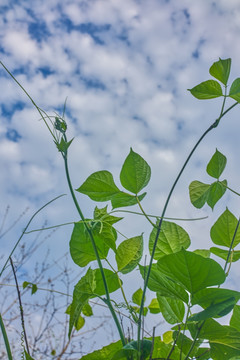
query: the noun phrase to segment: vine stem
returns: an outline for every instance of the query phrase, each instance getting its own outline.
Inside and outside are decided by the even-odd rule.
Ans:
[[[138,350],[140,354],[140,348],[141,344],[140,340],[141,334],[141,324],[143,312],[144,304],[144,300],[148,283],[149,280],[155,252],[159,235],[161,230],[163,219],[173,192],[179,180],[189,161],[192,156],[199,145],[208,133],[212,130],[217,127],[222,117],[224,116],[233,108],[239,103],[236,102],[226,110],[224,112],[224,107],[226,99],[226,95],[225,94],[221,110],[220,115],[206,131],[202,135],[197,142],[191,151],[183,165],[172,186],[169,193],[164,206],[159,223],[156,235],[150,260],[146,277],[144,284],[143,292],[142,297],[139,313],[138,334]]]
[[[89,235],[96,257],[101,274],[104,286],[106,298],[106,302],[113,318],[118,330],[123,346],[126,344],[125,338],[121,326],[111,302],[109,291],[104,271],[100,257],[98,251],[92,232],[88,224],[85,219],[77,200],[73,189],[70,177],[68,166],[67,151],[63,156],[68,186],[74,203],[77,210],[81,219],[82,220],[87,231]]]

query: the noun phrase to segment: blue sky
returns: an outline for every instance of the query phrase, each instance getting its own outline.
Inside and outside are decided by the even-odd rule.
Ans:
[[[75,137],[69,155],[70,168],[74,187],[79,187],[89,174],[106,168],[118,178],[121,166],[131,147],[147,160],[152,169],[152,180],[147,189],[148,195],[143,202],[146,212],[160,214],[168,190],[185,158],[196,141],[220,112],[221,100],[201,101],[195,100],[187,90],[202,81],[209,79],[208,68],[219,58],[232,58],[231,81],[240,75],[240,49],[238,45],[240,33],[240,3],[236,0],[203,1],[119,0],[90,0],[8,1],[2,0],[0,8],[0,58],[31,95],[38,105],[50,114],[61,113],[66,97],[67,103],[68,138]],[[0,164],[1,168],[0,185],[1,193],[0,213],[3,218],[6,207],[11,205],[7,221],[10,225],[27,206],[32,213],[45,203],[59,194],[68,192],[61,158],[54,145],[51,137],[36,111],[25,95],[9,77],[4,70],[0,68]],[[193,180],[209,181],[205,168],[216,147],[228,157],[226,173],[233,188],[239,192],[239,109],[235,108],[231,114],[225,118],[220,127],[205,140],[192,160],[177,188],[166,215],[176,217],[188,217],[209,216],[205,223],[182,224],[191,234],[193,248],[204,248],[210,244],[209,227],[226,206],[238,217],[239,199],[228,194],[213,212],[206,207],[198,211],[191,205],[188,196],[188,185]],[[34,225],[38,227],[47,219],[50,225],[78,219],[69,197],[60,200],[40,214]],[[66,229],[50,240],[53,258],[68,250],[68,239],[72,229]],[[149,227],[136,218],[133,225],[126,221],[124,230],[130,237],[144,231],[147,243]],[[7,255],[24,225],[24,221],[1,242],[2,252]],[[86,216],[91,216],[94,206],[85,196],[79,196],[80,202]],[[234,287],[239,281],[239,271],[235,266],[230,284]]]

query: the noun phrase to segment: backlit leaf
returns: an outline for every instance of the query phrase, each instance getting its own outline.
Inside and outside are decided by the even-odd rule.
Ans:
[[[182,248],[187,249],[190,245],[190,240],[189,236],[185,230],[180,226],[172,222],[167,221],[163,221],[162,224],[160,233],[158,237],[154,258],[157,260],[167,254],[174,253],[180,251]],[[153,229],[150,235],[149,244],[149,249],[151,255],[153,247],[156,237],[157,232],[157,228],[153,228]],[[157,221],[157,225],[160,223]]]
[[[213,209],[215,205],[220,199],[224,194],[226,191],[227,182],[228,181],[224,180],[221,182],[214,182],[214,183],[210,185],[210,188],[208,193],[207,204]]]
[[[150,313],[155,314],[159,313],[161,311],[159,305],[157,298],[153,298],[151,301],[151,302],[148,307],[148,308],[150,312]]]
[[[220,152],[216,149],[216,151],[209,162],[206,169],[208,174],[213,177],[217,179],[219,179],[220,176],[224,170],[226,165],[227,161],[226,157]]]
[[[189,187],[189,192],[191,203],[197,208],[202,208],[203,206],[206,202],[208,198],[210,189],[210,185],[203,183],[199,181],[192,181]]]
[[[192,95],[198,99],[202,99],[202,100],[215,98],[223,95],[221,86],[217,81],[213,80],[208,80],[203,82],[191,89],[187,89],[191,92]]]
[[[141,304],[142,297],[143,291],[140,287],[137,291],[136,290],[132,296],[132,301],[136,304],[140,306]]]
[[[205,258],[192,252],[189,252],[185,250],[181,250],[180,252],[164,256],[164,257],[159,260],[157,264],[159,271],[163,273],[167,277],[181,284],[192,294],[206,287],[215,285],[219,285],[225,281],[225,274],[221,266],[215,261],[209,258]]]
[[[142,257],[143,249],[143,239],[142,234],[141,236],[137,236],[123,241],[119,246],[117,249],[116,254],[116,260],[118,268],[118,270],[124,274],[125,274],[132,271],[138,264]]]
[[[210,249],[211,253],[212,253],[217,256],[225,260],[228,258],[228,263],[231,262],[235,262],[239,260],[240,258],[240,251],[232,250],[230,256],[228,256],[229,252],[229,250],[225,250],[215,247],[211,247]]]
[[[166,321],[171,324],[181,323],[184,317],[185,309],[183,302],[181,300],[168,297],[160,296],[157,292],[157,297],[160,309],[163,316]]]
[[[77,189],[76,190],[81,193],[88,195],[92,200],[97,201],[106,201],[111,200],[113,195],[117,194],[120,191],[116,185],[115,185],[112,174],[108,171],[103,170],[105,171],[99,171],[94,173],[90,175],[84,183]]]
[[[225,59],[224,59],[219,58],[219,61],[213,63],[213,64],[210,68],[209,73],[214,77],[220,81],[225,85],[227,85],[228,80],[231,68],[231,58]]]
[[[125,161],[122,167],[120,175],[120,180],[123,187],[127,190],[137,195],[148,183],[150,179],[151,175],[151,171],[150,167],[144,159],[138,154],[134,152],[131,147],[130,152]]]
[[[112,206],[113,209],[123,207],[132,206],[138,203],[137,202],[136,196],[120,191],[120,192],[113,196],[111,200]],[[145,197],[146,193],[145,191],[144,193],[138,196],[139,201],[140,201]]]
[[[122,344],[120,340],[118,341],[110,344],[100,349],[93,352],[82,357],[81,358],[80,360],[104,360],[108,359],[111,360],[115,353],[122,348]],[[125,360],[127,359],[122,358]]]
[[[229,95],[232,98],[238,102],[240,102],[240,78],[238,78],[234,80],[230,88]]]
[[[227,247],[229,248],[231,244],[234,234],[238,221],[236,217],[227,209],[226,209],[221,216],[220,216],[212,227],[210,231],[210,235],[212,240],[214,244]],[[240,243],[240,229],[238,229],[233,245],[233,249],[236,245]]]

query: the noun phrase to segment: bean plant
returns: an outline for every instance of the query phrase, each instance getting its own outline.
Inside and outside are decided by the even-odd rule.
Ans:
[[[79,220],[74,224],[69,246],[71,256],[76,266],[86,269],[84,276],[79,279],[74,288],[72,301],[67,310],[69,317],[69,339],[74,328],[79,330],[84,322],[83,317],[92,314],[91,301],[97,298],[108,308],[119,335],[119,340],[82,357],[81,360],[169,360],[208,359],[219,360],[240,359],[240,305],[236,305],[240,299],[240,292],[223,287],[233,262],[240,260],[240,250],[236,250],[240,240],[239,220],[227,207],[211,227],[210,235],[213,246],[208,249],[189,251],[191,240],[186,230],[172,220],[166,219],[165,214],[177,183],[198,146],[211,131],[218,127],[222,119],[236,106],[240,103],[240,78],[235,79],[228,87],[231,64],[231,58],[215,61],[208,71],[212,78],[197,85],[189,90],[194,97],[200,100],[222,97],[222,104],[219,115],[201,136],[189,154],[171,188],[159,216],[151,217],[144,210],[142,201],[147,195],[145,190],[151,178],[151,169],[149,164],[131,148],[119,172],[121,188],[118,187],[112,174],[106,170],[94,172],[74,190],[69,173],[68,157],[73,139],[67,138],[67,123],[64,115],[49,116],[38,106],[27,92],[5,66],[1,64],[27,95],[43,119],[63,160],[68,186],[74,204],[79,215]],[[209,184],[196,179],[189,186],[189,195],[192,205],[199,209],[205,205],[212,209],[227,191],[240,196],[237,192],[228,186],[228,181],[222,177],[227,161],[226,156],[217,149],[206,166],[206,171],[209,176]],[[124,217],[116,216],[117,210],[137,205],[141,214],[153,227],[149,235],[148,250],[144,246],[144,240],[140,230],[134,237],[123,238],[115,227]],[[153,327],[152,336],[144,337],[144,318],[149,313],[162,318],[169,324],[169,330],[160,336]],[[126,335],[119,313],[119,304],[110,297],[117,289],[122,297],[121,303],[135,327],[135,338]],[[128,274],[134,271],[140,273],[143,285],[133,293],[131,299],[127,299],[124,288],[128,283]],[[86,218],[80,203],[77,199],[77,193],[86,195],[95,203],[92,218]],[[11,351],[2,319],[0,316],[1,331],[4,337],[9,359],[11,359]],[[218,320],[227,314],[231,317],[229,325],[222,325]],[[223,268],[212,256],[225,260]],[[143,256],[149,250],[150,260],[147,264]],[[28,351],[24,348],[24,355],[27,360],[32,359]],[[236,100],[227,107],[226,102]],[[151,293],[150,303],[146,297]],[[123,213],[128,217],[128,212]]]

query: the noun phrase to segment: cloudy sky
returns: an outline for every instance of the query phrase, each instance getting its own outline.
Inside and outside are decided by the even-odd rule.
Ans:
[[[221,108],[221,99],[202,101],[193,98],[187,90],[210,77],[208,70],[214,61],[231,57],[233,63],[229,82],[240,76],[240,5],[238,0],[218,1],[164,0],[65,0],[34,1],[0,0],[0,59],[31,95],[38,105],[50,115],[61,113],[67,97],[66,118],[68,125],[68,137],[74,140],[69,152],[70,169],[74,188],[79,187],[91,172],[105,169],[113,173],[118,185],[121,166],[131,147],[147,160],[152,170],[152,179],[147,189],[148,194],[143,203],[146,212],[160,215],[168,192],[184,160],[197,140],[218,115]],[[25,94],[9,76],[4,69],[0,69],[0,164],[1,168],[0,185],[0,214],[3,219],[7,206],[11,206],[3,229],[8,228],[28,206],[28,213],[11,232],[1,239],[0,243],[3,262],[30,216],[42,205],[56,196],[68,192],[62,160],[45,125]],[[191,233],[192,248],[206,248],[210,243],[209,228],[227,206],[238,218],[239,214],[239,198],[227,193],[213,212],[206,206],[201,210],[196,209],[189,203],[188,186],[192,180],[210,181],[204,170],[216,148],[227,156],[228,160],[225,176],[234,190],[239,191],[239,156],[240,110],[237,106],[204,141],[192,159],[175,192],[167,212],[168,216],[189,218],[201,216],[210,216],[202,222],[180,224]],[[46,208],[36,219],[31,229],[41,226],[47,220],[48,226],[78,219],[77,214],[68,195]],[[47,245],[51,248],[53,259],[67,251],[71,227],[57,232]],[[137,217],[124,223],[124,232],[128,237],[144,233],[146,244],[150,227]],[[95,205],[86,196],[80,195],[79,200],[85,215],[90,217]],[[238,273],[236,265],[233,269],[230,286],[236,287]]]

